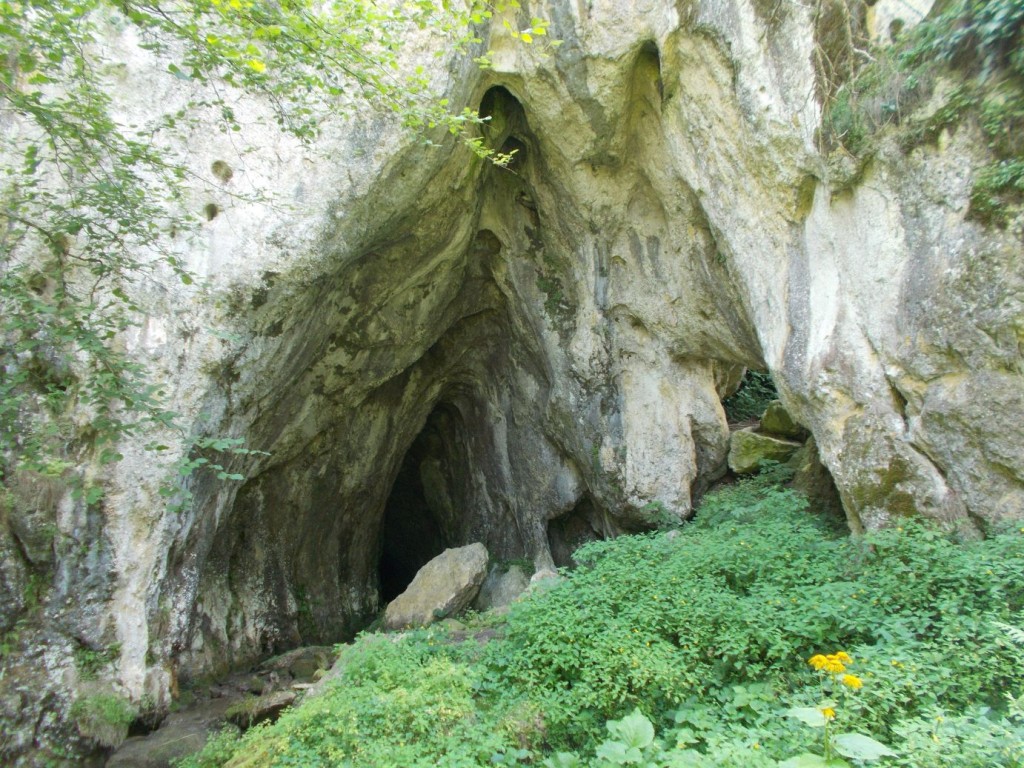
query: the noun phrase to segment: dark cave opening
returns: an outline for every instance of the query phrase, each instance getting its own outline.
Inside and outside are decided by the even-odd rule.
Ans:
[[[548,541],[552,559],[557,567],[572,567],[576,565],[573,555],[578,548],[589,542],[605,538],[601,531],[601,512],[589,496],[584,496],[572,509],[548,522]]]
[[[439,513],[431,504],[424,480],[424,463],[438,459],[443,449],[442,437],[438,428],[438,411],[435,410],[404,456],[384,509],[378,569],[381,605],[385,605],[403,592],[421,567],[453,544],[446,536]]]

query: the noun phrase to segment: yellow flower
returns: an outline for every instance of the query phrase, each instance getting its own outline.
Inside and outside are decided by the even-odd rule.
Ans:
[[[824,707],[820,710],[826,721],[834,720],[836,714],[833,708],[829,707]]]
[[[835,655],[836,659],[845,664],[850,664],[853,660],[847,653],[843,651],[838,651]]]
[[[824,668],[828,662],[825,656],[820,654],[816,654],[809,659],[808,663],[817,670],[820,670]]]
[[[863,684],[860,678],[851,674],[845,674],[842,678],[842,683],[853,690],[857,690],[861,688]]]
[[[835,674],[839,674],[844,672],[846,668],[836,657],[831,655],[826,657],[826,661],[824,667],[825,671]]]

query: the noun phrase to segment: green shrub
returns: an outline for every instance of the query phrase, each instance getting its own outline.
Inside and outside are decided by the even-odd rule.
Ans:
[[[932,59],[970,71],[980,71],[984,77],[998,69],[1006,68],[1024,75],[1024,50],[1022,46],[1022,31],[1024,27],[1024,5],[1017,0],[956,0],[935,18],[925,21],[915,32],[912,45],[905,55],[908,61],[915,62]]]
[[[971,213],[981,220],[999,224],[1005,223],[1007,203],[1021,200],[1024,195],[1024,159],[1002,161],[985,167],[978,174],[972,189],[970,204]]]
[[[436,628],[396,636],[364,635],[342,653],[342,676],[323,694],[282,715],[276,724],[253,728],[221,764],[234,768],[265,766],[382,766],[589,765],[772,766],[791,759],[821,759],[824,743],[855,750],[859,742],[828,741],[785,712],[823,706],[822,699],[835,699],[835,732],[866,735],[897,752],[887,766],[1020,766],[1021,705],[1004,694],[1024,695],[1024,667],[1017,635],[1006,628],[1024,625],[1024,537],[1018,529],[977,542],[958,543],[928,525],[914,522],[857,539],[842,534],[808,511],[805,498],[778,485],[786,473],[780,468],[707,495],[693,522],[675,531],[590,543],[574,555],[580,566],[552,587],[513,605],[503,628],[488,620],[486,645],[474,639],[472,628],[455,636]],[[856,687],[825,680],[807,660],[841,649],[855,659]]]
[[[870,153],[875,133],[888,124],[900,124],[898,140],[904,151],[937,140],[941,133],[966,121],[977,121],[996,160],[979,169],[972,188],[970,214],[979,221],[1000,226],[1007,224],[1009,208],[1024,199],[1024,60],[1024,5],[1018,0],[959,0],[948,4],[944,11],[920,24],[890,47],[873,51],[871,59],[829,99],[823,114],[823,144],[830,149],[840,147],[858,157]],[[928,116],[907,119],[931,92],[937,75],[953,76],[961,81]]]
[[[70,715],[75,722],[80,734],[84,737],[92,740],[105,747],[117,747],[127,736],[129,726],[137,715],[137,710],[131,702],[122,696],[114,694],[94,694],[77,699],[71,706]]]
[[[961,715],[953,715],[937,709],[923,716],[902,722],[895,728],[902,740],[902,755],[892,764],[908,768],[992,768],[996,766],[1024,766],[1024,723],[992,717],[992,713],[984,708],[973,708]]]
[[[445,632],[427,630],[399,638],[369,634],[344,650],[339,661],[345,672],[319,696],[283,714],[276,723],[254,727],[238,743],[228,764],[236,768],[247,766],[366,766],[436,766],[440,759],[445,766],[472,766],[488,764],[492,756],[512,747],[511,739],[501,732],[501,723],[488,723],[486,728],[478,727],[483,719],[474,700],[474,675],[468,665],[458,660],[455,650],[444,642]],[[202,751],[193,765],[197,768],[208,764],[210,752],[223,750],[220,742]]]
[[[171,760],[173,768],[222,768],[233,756],[239,741],[239,730],[233,726],[227,726],[216,733],[211,735],[200,752],[185,758]]]
[[[778,397],[777,390],[769,373],[752,370],[748,370],[736,392],[722,402],[729,422],[736,422],[759,418],[769,403]]]
[[[105,648],[95,649],[81,644],[77,644],[73,652],[76,667],[82,680],[91,680],[96,678],[103,669],[115,663],[120,654],[120,644],[116,643]]]

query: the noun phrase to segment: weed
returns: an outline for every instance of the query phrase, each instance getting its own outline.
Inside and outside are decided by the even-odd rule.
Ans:
[[[542,274],[537,277],[537,288],[546,295],[544,306],[549,317],[555,317],[566,310],[563,284],[560,278],[554,277],[555,278],[548,277]]]
[[[79,642],[73,652],[74,660],[80,676],[84,680],[95,679],[103,669],[115,663],[120,654],[120,644],[116,643],[101,649],[93,649]]]
[[[1024,6],[1016,0],[956,0],[900,38],[894,46],[879,50],[839,88],[830,94],[823,119],[823,144],[829,150],[840,148],[858,157],[871,154],[875,134],[885,126],[898,125],[897,140],[904,152],[936,141],[941,134],[968,120],[978,123],[996,160],[978,170],[972,189],[970,215],[977,220],[1002,227],[1009,220],[1008,208],[1021,202],[1024,185],[1024,144],[1024,45],[1020,44],[1024,21]],[[932,93],[936,82],[942,75],[953,77],[961,83],[942,99],[942,103],[928,115],[913,118],[914,111]]]
[[[778,485],[786,472],[781,468],[707,495],[694,521],[671,534],[652,533],[587,544],[573,556],[580,566],[553,585],[511,606],[504,628],[483,645],[472,635],[435,628],[395,636],[363,635],[341,653],[338,679],[321,694],[284,713],[276,723],[252,728],[220,762],[190,762],[188,768],[296,766],[475,766],[529,764],[560,768],[588,765],[747,767],[842,765],[884,748],[898,753],[885,759],[899,766],[1019,767],[1024,736],[1024,669],[1013,628],[1024,622],[1024,538],[1018,530],[961,545],[922,522],[857,538],[841,535],[809,512],[805,498]],[[785,713],[814,708],[816,727]],[[825,656],[816,652],[822,647],[849,649]]]
[[[680,518],[667,507],[665,503],[659,500],[655,500],[644,505],[640,510],[641,519],[645,527],[652,529],[665,530],[671,529],[677,527],[680,523]]]
[[[1012,160],[1003,160],[985,167],[978,173],[972,191],[970,201],[970,211],[979,220],[996,224],[1005,224],[1007,217],[1007,205],[1011,202],[1020,202],[1024,196],[1024,159],[1019,158]]]
[[[76,700],[70,710],[71,717],[75,722],[81,735],[96,742],[102,746],[113,748],[121,744],[127,736],[129,726],[137,715],[137,710],[129,700],[120,695],[100,693],[83,697]]]
[[[787,710],[786,714],[815,729],[821,729],[822,756],[809,751],[787,761],[782,765],[792,768],[804,768],[818,764],[826,765],[840,764],[836,758],[837,754],[860,762],[876,760],[884,757],[895,756],[895,752],[871,737],[857,732],[836,734],[833,727],[837,717],[835,707],[840,706],[834,699],[840,694],[847,695],[859,690],[864,686],[861,678],[848,672],[847,667],[854,661],[846,652],[841,651],[830,655],[815,654],[807,662],[819,673],[819,681],[824,699],[814,706],[794,707]]]
[[[222,768],[232,757],[238,745],[239,735],[238,729],[233,726],[226,726],[225,728],[210,736],[200,753],[173,760],[171,764],[175,768]]]

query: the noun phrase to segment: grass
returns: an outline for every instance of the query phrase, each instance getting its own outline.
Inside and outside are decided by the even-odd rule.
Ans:
[[[114,748],[121,744],[127,736],[129,726],[138,714],[134,705],[124,697],[111,693],[99,693],[76,699],[70,710],[70,714],[82,736],[92,740],[104,747]]]
[[[745,766],[842,765],[839,755],[861,736],[893,752],[877,764],[900,766],[1024,766],[1024,712],[1017,699],[1024,691],[1019,629],[1024,623],[1024,534],[1016,528],[977,542],[956,542],[940,531],[918,522],[858,539],[843,535],[808,509],[806,499],[780,485],[778,471],[711,493],[693,521],[678,530],[590,543],[575,555],[581,565],[560,583],[513,606],[502,631],[477,640],[474,622],[456,636],[439,627],[398,635],[365,634],[341,651],[341,677],[326,691],[233,742],[220,742],[182,764],[188,768],[288,766],[441,766],[538,765]],[[859,685],[851,687],[813,667],[807,660],[842,650]],[[829,737],[791,714],[827,707],[834,713]]]

